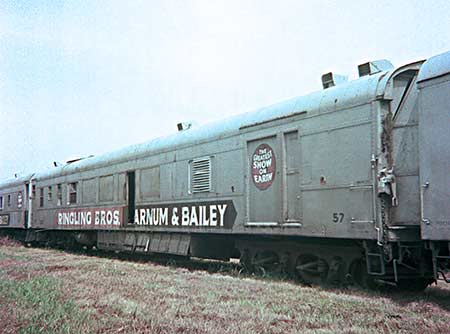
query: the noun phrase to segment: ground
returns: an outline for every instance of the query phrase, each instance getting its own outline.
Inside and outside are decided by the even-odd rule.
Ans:
[[[157,262],[127,261],[116,258],[99,257],[70,253],[54,249],[28,248],[3,240],[0,244],[0,333],[240,333],[450,333],[450,288],[442,284],[430,287],[424,293],[404,294],[384,294],[353,289],[329,289],[318,287],[306,287],[290,281],[263,279],[243,276],[236,272],[210,272],[203,270],[192,270],[186,266],[163,265]]]

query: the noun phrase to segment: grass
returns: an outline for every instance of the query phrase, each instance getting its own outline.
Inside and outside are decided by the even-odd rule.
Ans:
[[[242,278],[204,271],[192,271],[184,267],[165,266],[149,262],[133,262],[65,253],[57,250],[34,249],[8,245],[0,247],[0,324],[6,324],[5,333],[234,333],[450,333],[450,288],[442,285],[431,287],[421,294],[402,294],[386,295],[353,289],[345,290],[303,286],[289,282],[256,279],[249,277]]]
[[[5,279],[0,282],[0,291],[2,311],[6,317],[5,321],[1,321],[6,325],[2,332],[9,333],[74,333],[84,328],[84,324],[89,315],[85,312],[80,312],[73,300],[65,299],[61,288],[61,283],[53,278],[45,277],[35,277],[25,280]]]

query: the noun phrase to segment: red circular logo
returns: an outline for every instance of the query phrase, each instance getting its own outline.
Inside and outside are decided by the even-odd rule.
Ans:
[[[276,161],[275,154],[273,150],[269,145],[265,144],[260,144],[256,149],[252,156],[251,165],[251,172],[253,181],[256,187],[261,190],[264,190],[271,186],[274,180],[276,171]]]

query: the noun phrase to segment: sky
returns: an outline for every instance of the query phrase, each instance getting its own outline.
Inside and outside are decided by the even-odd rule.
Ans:
[[[262,107],[321,89],[321,75],[330,71],[349,76],[349,80],[357,78],[357,65],[371,60],[388,59],[396,66],[423,59],[450,50],[450,0],[361,1],[215,0],[76,1],[2,0],[0,4],[0,180],[53,167],[53,161],[62,162],[72,158],[95,155],[176,132],[178,122],[193,121],[199,125]]]

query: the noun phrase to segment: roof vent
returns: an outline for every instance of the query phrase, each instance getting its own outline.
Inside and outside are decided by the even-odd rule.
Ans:
[[[94,157],[94,155],[90,155],[85,157],[69,158],[71,159],[66,160],[66,164],[70,164],[81,160],[90,158]],[[55,161],[54,164],[55,166]],[[55,167],[57,167],[56,165]]]
[[[348,77],[346,76],[334,74],[331,72],[327,73],[322,75],[322,84],[324,89],[325,89],[344,83],[348,81]]]
[[[189,121],[190,122],[182,122],[177,124],[178,131],[184,131],[189,129],[193,126],[193,122]]]
[[[358,66],[359,77],[364,77],[362,76],[370,75],[381,72],[386,71],[392,70],[394,68],[393,64],[389,61],[384,59],[380,60],[377,60],[358,65]]]
[[[190,193],[211,192],[211,157],[206,157],[202,158],[198,158],[190,161]]]

